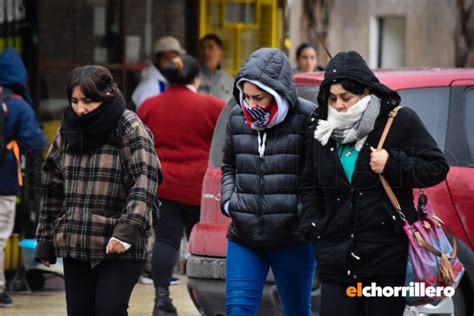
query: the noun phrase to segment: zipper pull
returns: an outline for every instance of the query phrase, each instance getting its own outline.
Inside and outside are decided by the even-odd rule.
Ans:
[[[352,251],[351,256],[358,260],[360,260],[360,257],[356,255],[355,256],[355,252],[354,254]]]
[[[264,157],[266,142],[267,135],[266,130],[264,133],[263,131],[263,136],[259,130],[258,132],[258,149],[260,158],[261,158],[263,161]]]

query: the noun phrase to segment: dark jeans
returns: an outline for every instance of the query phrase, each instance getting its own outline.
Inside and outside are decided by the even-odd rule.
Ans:
[[[321,283],[321,316],[343,315],[348,316],[403,316],[405,305],[405,297],[349,297],[346,292],[348,285],[332,283]],[[383,277],[373,280],[377,286],[383,287],[388,286],[404,286],[404,276],[402,277]],[[362,286],[370,286],[372,282],[362,282]]]
[[[180,244],[184,229],[188,238],[194,225],[199,221],[200,215],[200,207],[196,206],[183,204],[167,200],[161,200],[162,204],[160,210],[160,217],[155,228],[155,240],[152,257],[152,268],[154,284],[156,286],[168,287],[170,283]]]
[[[127,315],[128,303],[133,289],[145,265],[145,261],[121,260],[122,259],[109,260],[105,260],[92,269],[90,262],[83,262],[70,258],[63,259],[67,312],[69,316],[109,316]]]

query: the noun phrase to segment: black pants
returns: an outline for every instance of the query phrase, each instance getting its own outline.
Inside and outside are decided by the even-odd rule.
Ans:
[[[90,262],[81,262],[71,258],[63,258],[67,310],[69,316],[109,316],[127,315],[128,303],[133,289],[145,265],[145,261],[121,260],[122,259],[109,260],[105,260],[92,269]]]
[[[170,283],[180,244],[184,229],[188,238],[194,225],[199,221],[200,215],[200,207],[183,204],[167,200],[161,200],[162,204],[160,210],[160,217],[155,228],[155,240],[152,257],[152,273],[155,286],[159,286],[168,287]]]
[[[349,316],[403,316],[405,305],[405,297],[349,297],[346,293],[347,285],[332,283],[321,283],[321,312],[320,316],[330,316],[334,315]],[[387,286],[404,286],[404,277],[385,277],[373,280],[377,285],[382,287]],[[371,282],[363,282],[363,286],[370,286]]]

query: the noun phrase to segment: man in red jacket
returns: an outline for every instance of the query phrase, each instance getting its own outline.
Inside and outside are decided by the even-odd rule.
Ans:
[[[171,65],[162,70],[163,74],[171,84],[170,88],[160,95],[147,99],[138,110],[138,115],[151,130],[154,136],[155,148],[162,164],[164,180],[158,189],[158,195],[162,202],[159,221],[155,229],[155,243],[153,249],[152,262],[153,278],[156,289],[156,297],[153,315],[177,315],[176,310],[169,297],[169,286],[184,228],[188,238],[194,224],[199,222],[202,182],[208,163],[210,146],[215,125],[224,106],[224,102],[212,96],[198,94],[197,90],[199,86],[199,66],[197,61],[191,56],[184,55],[175,59]]]

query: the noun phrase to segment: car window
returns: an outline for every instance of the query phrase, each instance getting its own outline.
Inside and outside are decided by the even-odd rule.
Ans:
[[[464,123],[466,135],[467,142],[469,147],[470,161],[471,166],[474,166],[474,126],[473,122],[474,114],[474,88],[467,90],[465,96],[465,100],[464,104],[465,108]]]
[[[317,105],[317,97],[319,90],[319,86],[313,85],[298,85],[296,86],[297,88],[298,96],[310,101]]]
[[[449,87],[438,87],[436,88],[410,89],[398,91],[402,98],[401,105],[412,108],[419,116],[441,149],[444,150],[445,146],[448,120],[449,104]]]
[[[228,122],[231,110],[236,103],[233,97],[227,104],[221,113],[216,124],[213,135],[210,152],[210,159],[212,164],[217,167],[220,167],[222,164],[223,155],[222,150],[224,144],[226,131],[227,122]]]

